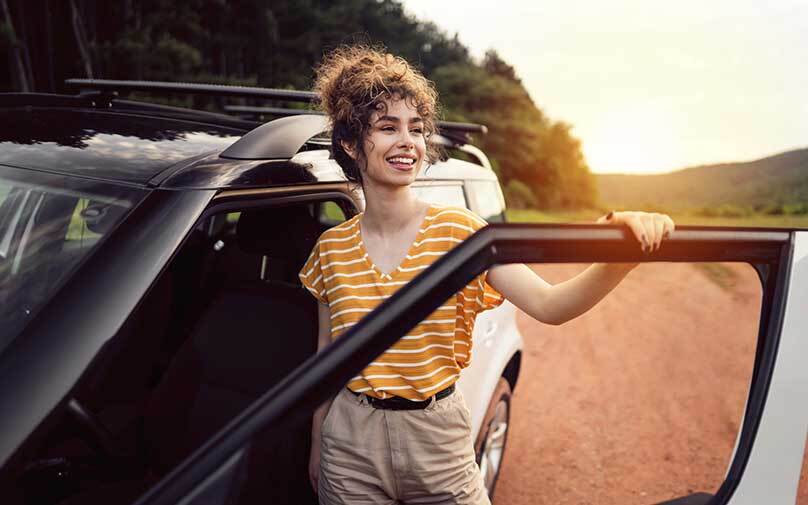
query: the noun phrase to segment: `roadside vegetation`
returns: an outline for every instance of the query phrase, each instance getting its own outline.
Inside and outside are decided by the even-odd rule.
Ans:
[[[595,181],[584,159],[579,141],[571,133],[572,125],[548,117],[530,97],[514,68],[493,50],[475,59],[457,37],[407,13],[398,0],[338,0],[317,3],[310,0],[249,0],[226,2],[219,0],[112,0],[105,2],[82,0],[41,3],[42,10],[23,8],[24,2],[0,0],[0,23],[0,50],[7,72],[0,72],[0,90],[62,92],[65,78],[88,78],[180,81],[307,89],[312,85],[313,68],[328,50],[346,42],[379,45],[417,65],[439,88],[445,119],[487,124],[490,132],[473,140],[487,152],[512,204],[539,208],[589,208],[596,203]],[[130,97],[213,110],[225,103],[212,97],[152,97],[139,93]],[[285,107],[289,104],[266,102],[262,105]]]
[[[771,227],[808,228],[808,214],[774,215],[757,213],[753,213],[741,216],[712,216],[703,214],[703,208],[688,212],[674,212],[670,214],[678,225],[723,226],[752,227]],[[523,209],[515,209],[509,208],[506,212],[506,216],[509,222],[556,223],[590,223],[594,221],[600,216],[607,213],[609,209],[582,209],[567,211]]]

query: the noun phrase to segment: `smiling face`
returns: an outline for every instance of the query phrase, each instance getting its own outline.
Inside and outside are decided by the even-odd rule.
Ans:
[[[344,145],[346,151],[361,167],[364,184],[374,184],[386,186],[408,186],[414,181],[422,166],[426,155],[426,138],[424,130],[424,121],[410,101],[399,97],[395,97],[384,101],[384,105],[372,113],[369,120],[369,127],[363,141],[363,156],[357,156],[357,151],[350,146]]]

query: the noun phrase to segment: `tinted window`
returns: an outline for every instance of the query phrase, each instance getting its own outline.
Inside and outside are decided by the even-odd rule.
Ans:
[[[39,308],[52,296],[74,268],[121,219],[133,204],[132,198],[140,191],[110,185],[72,180],[65,177],[50,177],[2,168],[0,172],[0,351],[16,337]]]

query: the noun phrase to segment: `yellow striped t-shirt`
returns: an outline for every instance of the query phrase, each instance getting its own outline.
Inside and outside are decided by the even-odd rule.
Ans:
[[[373,264],[362,243],[359,224],[360,214],[324,232],[319,238],[299,276],[304,286],[321,302],[329,306],[331,317],[331,339],[336,339],[384,300],[430,265],[434,261],[486,224],[484,220],[464,207],[432,205],[429,208],[415,239],[401,264],[389,274],[383,273]],[[413,400],[425,399],[455,382],[461,370],[471,363],[472,333],[477,313],[501,305],[504,298],[485,281],[487,273],[483,273],[454,295],[348,383],[351,390],[384,399],[393,395]]]

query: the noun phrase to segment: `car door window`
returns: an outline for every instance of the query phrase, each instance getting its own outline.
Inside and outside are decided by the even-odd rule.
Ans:
[[[498,181],[488,181],[472,180],[467,182],[469,189],[469,193],[474,204],[474,210],[484,219],[489,223],[500,222],[505,222],[504,207],[504,199]]]
[[[426,202],[468,208],[468,204],[465,197],[462,185],[458,183],[454,184],[442,184],[426,183],[428,184],[413,185],[412,188],[417,197]]]

